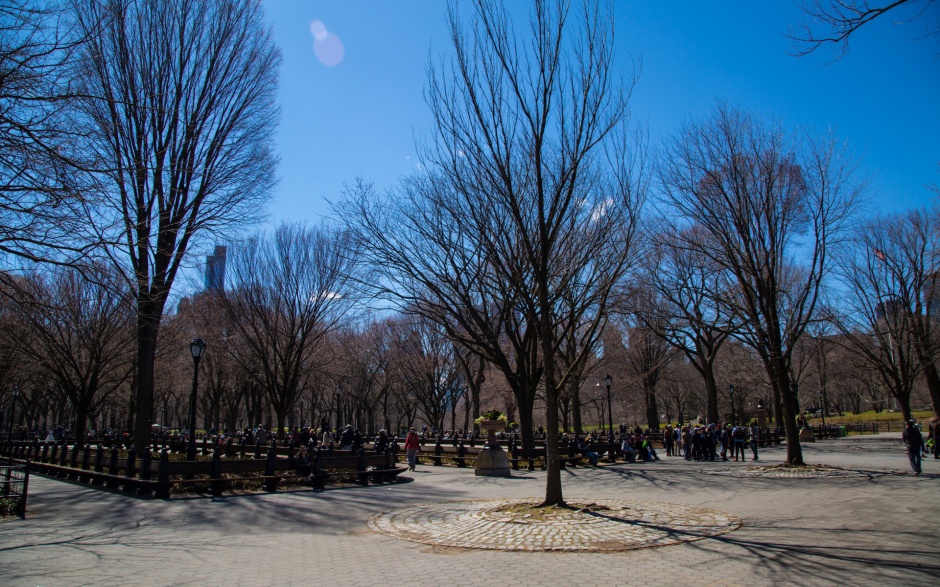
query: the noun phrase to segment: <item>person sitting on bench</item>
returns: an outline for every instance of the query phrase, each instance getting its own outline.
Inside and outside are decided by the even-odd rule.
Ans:
[[[629,463],[635,463],[638,452],[631,446],[629,437],[624,436],[621,446],[621,451]]]
[[[596,466],[599,461],[599,454],[593,450],[592,443],[592,435],[588,435],[584,442],[580,444],[579,449],[583,457],[587,458],[592,466]]]

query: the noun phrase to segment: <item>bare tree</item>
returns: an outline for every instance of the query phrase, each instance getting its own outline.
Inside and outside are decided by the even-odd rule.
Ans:
[[[153,412],[154,356],[164,305],[188,251],[207,232],[220,231],[257,217],[274,183],[275,158],[271,148],[278,115],[275,98],[280,57],[270,29],[264,23],[260,0],[154,0],[84,0],[73,2],[76,26],[88,41],[83,47],[82,92],[89,97],[81,103],[90,145],[108,171],[102,176],[108,206],[95,210],[95,221],[108,241],[116,243],[112,253],[115,264],[126,271],[137,301],[138,360],[135,441],[140,448],[148,443]]]
[[[454,343],[441,326],[423,317],[415,316],[401,320],[395,329],[395,362],[399,380],[408,394],[415,402],[427,421],[439,430],[444,430],[444,418],[454,396],[463,389],[462,369],[456,357]]]
[[[450,63],[430,67],[426,96],[435,121],[435,141],[424,156],[428,174],[409,183],[399,199],[357,198],[343,209],[344,216],[353,220],[388,298],[401,301],[449,329],[450,335],[503,371],[518,400],[524,445],[532,442],[532,409],[539,384],[545,391],[548,468],[545,505],[564,504],[558,460],[558,397],[569,373],[559,374],[554,359],[568,328],[579,332],[582,353],[589,353],[605,322],[610,293],[631,263],[637,216],[645,186],[637,170],[639,150],[632,150],[631,135],[626,131],[629,90],[615,78],[610,15],[584,2],[582,11],[572,9],[568,0],[534,2],[527,38],[517,34],[503,5],[487,0],[475,0],[472,24],[465,28],[454,7],[449,14],[454,56]],[[559,320],[557,305],[566,291],[577,301],[576,320]]]
[[[486,373],[486,363],[480,355],[472,353],[464,346],[458,344],[454,350],[456,359],[462,371],[463,380],[467,391],[465,405],[468,409],[467,420],[475,420],[480,417],[480,396]],[[479,426],[474,423],[472,428],[479,433]],[[469,429],[469,421],[464,427]]]
[[[35,274],[19,282],[21,287],[14,289],[4,288],[4,293],[10,296],[15,303],[21,322],[29,327],[29,336],[19,335],[8,343],[16,346],[47,375],[51,383],[67,397],[76,414],[75,436],[81,443],[88,421],[108,395],[126,383],[133,368],[133,312],[130,295],[112,268],[99,266],[92,279],[87,279],[75,269],[61,268],[46,276]]]
[[[278,433],[282,431],[287,414],[293,410],[303,391],[323,368],[321,351],[328,335],[341,327],[357,300],[351,287],[353,257],[349,254],[347,234],[327,228],[311,228],[300,225],[282,224],[271,235],[261,234],[229,247],[228,267],[231,287],[226,293],[224,303],[233,332],[230,336],[237,339],[232,347],[234,359],[244,371],[251,372],[261,385],[276,416]]]
[[[183,330],[174,340],[176,355],[185,360],[178,371],[183,375],[182,380],[188,384],[190,380],[192,367],[188,350],[189,341],[198,336],[204,340],[207,350],[201,361],[200,387],[199,400],[205,430],[220,426],[225,419],[223,411],[231,412],[242,400],[237,392],[238,380],[244,378],[244,370],[234,362],[230,350],[236,341],[230,340],[234,331],[228,318],[221,292],[207,291],[195,295],[188,304],[181,304],[179,313],[173,317],[173,323],[170,329]],[[161,346],[167,338],[168,325],[164,325]],[[183,389],[189,388],[184,384]]]
[[[663,324],[658,324],[656,329],[646,326],[648,322],[656,322],[647,314],[642,320],[633,316],[632,323],[624,329],[626,336],[626,368],[629,379],[638,382],[642,388],[646,422],[649,429],[658,430],[660,426],[659,403],[657,388],[675,354],[675,348],[663,337],[656,333],[663,331]]]
[[[87,171],[90,164],[80,156],[81,129],[70,122],[69,108],[76,96],[75,77],[75,51],[80,39],[63,18],[61,3],[32,0],[10,0],[0,4],[0,252],[10,263],[19,260],[59,263],[77,263],[99,244],[84,227],[85,208],[93,203]]]
[[[875,217],[862,225],[841,255],[839,275],[853,296],[838,306],[845,308],[838,320],[841,331],[854,342],[853,346],[879,374],[900,403],[906,418],[910,417],[909,399],[916,374],[923,370],[935,413],[940,417],[940,377],[936,365],[940,350],[937,327],[940,304],[940,224],[937,207],[931,207]]]
[[[889,13],[903,15],[902,19],[894,22],[909,23],[919,20],[927,14],[935,0],[882,0],[875,2],[864,0],[807,0],[802,3],[802,8],[808,19],[795,31],[791,28],[787,36],[795,42],[794,55],[805,56],[825,45],[834,45],[839,47],[839,57],[844,56],[848,50],[850,37],[868,23]],[[937,34],[940,30],[940,21],[926,24],[925,36]]]
[[[830,248],[843,236],[861,188],[853,179],[853,163],[834,139],[814,140],[806,134],[790,136],[777,127],[764,125],[745,112],[720,104],[709,119],[684,126],[665,146],[659,174],[668,204],[684,226],[695,226],[695,231],[674,230],[684,235],[683,244],[734,277],[733,295],[724,300],[743,321],[741,336],[760,355],[775,393],[782,398],[783,421],[787,435],[787,463],[803,464],[795,418],[798,408],[791,378],[792,352],[814,316],[825,274],[831,269]]]
[[[390,429],[391,423],[388,414],[388,402],[392,384],[395,379],[390,373],[393,369],[397,347],[398,322],[400,316],[378,320],[370,320],[359,329],[347,329],[337,332],[331,345],[336,356],[328,369],[331,380],[342,381],[345,396],[351,399],[356,407],[357,417],[354,422],[362,431],[374,435],[379,427]],[[380,415],[382,423],[376,426]]]
[[[729,393],[721,393],[719,397],[728,399],[728,411],[723,413],[730,415],[730,408],[733,403],[735,416],[739,422],[745,422],[755,411],[757,404],[773,408],[774,422],[780,425],[782,409],[774,403],[772,386],[769,384],[766,370],[762,368],[762,360],[757,352],[733,337],[724,344],[723,351],[716,361],[716,375],[718,379],[725,381],[734,386],[734,397]]]
[[[702,376],[706,397],[706,416],[709,422],[719,423],[718,391],[715,373],[715,362],[718,351],[736,327],[731,306],[724,303],[722,294],[731,288],[731,275],[695,249],[682,246],[684,237],[677,238],[668,232],[654,236],[655,243],[645,265],[643,280],[649,290],[646,304],[635,314],[650,329],[684,354],[690,363]]]
[[[701,376],[683,359],[681,354],[674,354],[665,376],[660,386],[663,410],[665,413],[666,421],[670,423],[674,422],[683,423],[689,421],[692,411],[695,407],[695,380]]]

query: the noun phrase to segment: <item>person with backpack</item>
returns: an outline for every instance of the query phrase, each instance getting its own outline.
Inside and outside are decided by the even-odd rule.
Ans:
[[[756,421],[752,421],[749,434],[750,440],[750,447],[752,451],[753,455],[753,461],[759,461],[758,452],[758,448],[760,437],[760,429]]]
[[[742,425],[737,425],[732,429],[733,451],[734,462],[738,462],[738,455],[740,455],[742,463],[745,459],[745,451],[744,447],[747,439],[747,435],[746,428]]]

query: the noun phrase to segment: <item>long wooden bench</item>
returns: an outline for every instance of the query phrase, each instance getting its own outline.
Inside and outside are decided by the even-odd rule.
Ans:
[[[542,470],[546,470],[547,464],[546,449],[543,447],[528,449],[518,448],[511,454],[509,460],[511,465],[514,470],[519,470],[519,463],[525,462],[529,471],[535,471],[535,461],[540,461]],[[559,448],[559,464],[560,468],[565,469],[566,465],[577,466],[583,463],[584,457],[577,453],[570,453],[564,448]]]
[[[123,491],[168,498],[174,486],[208,484],[211,494],[218,495],[234,482],[261,481],[266,491],[276,491],[281,481],[287,480],[308,482],[315,487],[322,488],[328,480],[353,477],[359,484],[394,482],[406,468],[396,466],[394,453],[389,452],[380,454],[361,452],[355,456],[349,451],[317,451],[309,473],[297,474],[298,464],[291,450],[288,458],[277,458],[275,447],[269,447],[266,459],[222,459],[222,451],[216,447],[211,461],[170,461],[166,450],[152,456],[148,453],[140,461],[131,450],[122,461],[116,448],[106,451],[101,447],[69,447],[65,445],[44,445],[40,447],[38,443],[25,443],[14,447],[5,446],[6,452],[17,461],[31,461],[32,470],[36,473]],[[109,452],[106,464],[104,455]]]
[[[313,463],[316,473],[312,475],[315,486],[321,487],[330,479],[348,478],[353,477],[360,485],[367,485],[370,479],[376,484],[396,481],[399,474],[407,470],[405,467],[396,467],[394,459],[382,454],[368,454],[364,453],[357,456],[341,456],[327,457],[321,456]]]

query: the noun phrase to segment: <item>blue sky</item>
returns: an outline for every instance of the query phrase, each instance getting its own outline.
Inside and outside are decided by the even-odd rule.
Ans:
[[[897,26],[890,16],[864,27],[852,40],[849,53],[837,61],[833,48],[800,59],[789,55],[790,42],[782,33],[800,22],[803,13],[789,0],[766,2],[616,1],[616,48],[619,66],[627,70],[635,59],[642,59],[642,71],[632,102],[634,120],[648,127],[653,146],[688,118],[705,116],[718,98],[783,122],[788,127],[805,126],[822,133],[831,127],[862,160],[861,172],[870,178],[869,195],[873,209],[888,211],[923,205],[935,197],[924,185],[940,183],[940,35],[921,39],[926,22],[936,22],[940,6],[932,5],[932,18]],[[279,94],[283,117],[278,135],[280,185],[269,208],[271,221],[302,220],[314,223],[331,214],[327,201],[340,199],[344,184],[363,176],[382,190],[415,170],[415,141],[430,135],[430,117],[422,96],[428,59],[449,52],[445,2],[436,0],[364,1],[266,0],[265,7],[284,55]]]

